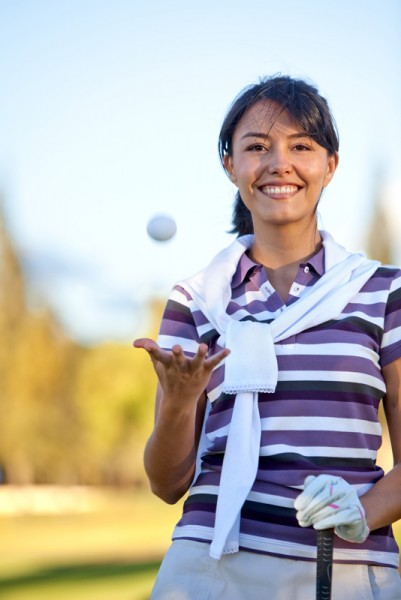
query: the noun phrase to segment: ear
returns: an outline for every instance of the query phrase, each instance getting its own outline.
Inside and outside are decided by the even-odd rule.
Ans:
[[[224,156],[223,161],[224,167],[227,174],[232,183],[236,185],[237,181],[234,168],[233,165],[233,157],[226,153]]]
[[[333,177],[338,165],[339,161],[339,156],[338,152],[335,152],[335,153],[329,156],[328,159],[327,168],[323,184],[323,187],[326,187]]]

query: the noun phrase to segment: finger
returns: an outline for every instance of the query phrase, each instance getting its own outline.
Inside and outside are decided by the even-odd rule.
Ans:
[[[153,340],[149,338],[139,338],[134,340],[133,345],[136,348],[141,348],[146,349],[145,346],[147,346],[150,344],[155,344],[157,343]]]
[[[160,348],[159,347],[157,343],[153,340],[149,338],[138,338],[140,339],[136,339],[133,343],[134,348],[141,348],[148,352],[150,354],[155,355]]]
[[[307,477],[304,486],[304,491],[296,498],[294,505],[297,510],[304,510],[306,509],[310,511],[316,507],[320,502],[324,502],[324,497],[330,497],[330,492],[332,484],[329,478],[321,476],[312,478]]]
[[[304,491],[311,497],[315,497],[319,495],[331,486],[331,481],[326,477],[322,477],[318,476],[313,478],[307,477],[305,481],[304,487]]]
[[[322,510],[327,506],[333,509],[337,509],[353,497],[353,490],[348,488],[348,484],[342,485],[342,481],[338,482],[334,482],[334,484],[328,483],[324,489],[311,500],[308,507],[310,511],[316,513]]]
[[[310,523],[309,523],[298,520],[298,522],[299,526],[305,528],[310,526],[312,524]]]
[[[333,517],[338,514],[339,510],[339,506],[330,504],[329,506],[325,506],[320,510],[315,511],[308,514],[299,514],[299,520],[311,524],[319,523],[325,519],[329,519]]]
[[[297,517],[299,521],[309,525],[315,523],[319,518],[321,511],[325,509],[326,505],[321,506],[315,506],[311,508],[307,507],[304,509],[297,512]]]
[[[309,487],[299,494],[299,495],[295,500],[294,504],[295,508],[299,511],[308,510],[311,508],[311,504],[315,497],[321,493],[322,489],[320,485],[316,485],[314,480]]]
[[[312,525],[313,525],[313,523],[310,519],[306,519],[302,517],[298,512],[296,515],[298,523],[301,527],[308,527]]]
[[[308,504],[299,511],[301,516],[302,520],[309,520],[314,523],[318,517],[326,508],[328,506],[332,504],[333,500],[327,493],[325,489],[321,494],[310,500]]]
[[[161,349],[159,345],[153,340],[149,338],[140,338],[135,340],[133,344],[135,348],[141,348],[145,350],[149,355],[153,363],[157,361],[166,365],[171,364],[171,353]]]
[[[213,369],[219,364],[229,355],[231,351],[228,349],[223,349],[218,353],[212,356],[205,361],[206,366],[210,369]]]
[[[312,483],[316,478],[316,476],[312,475],[310,475],[306,477],[304,483],[304,489],[307,489]]]
[[[334,515],[331,516],[320,520],[313,524],[313,528],[318,531],[318,530],[322,530],[332,528],[339,525],[339,519]]]
[[[352,504],[352,495],[348,494],[331,494],[329,497],[321,500],[320,504],[311,505],[311,507],[297,513],[298,520],[304,523],[315,524],[329,518],[335,518],[339,523],[338,519],[344,519],[344,522],[348,521],[349,517],[348,515],[352,514],[352,519],[359,517],[358,513],[355,513],[354,509],[358,509],[358,504]],[[332,525],[325,522],[324,528]]]
[[[307,496],[305,495],[309,492],[305,491],[309,487],[316,477],[314,475],[310,475],[305,478],[304,483],[304,487],[303,492],[300,492],[294,502],[294,508],[300,513],[308,506],[309,500],[309,495]]]
[[[192,366],[196,368],[200,367],[204,362],[208,352],[208,347],[205,343],[201,343],[198,348],[197,352],[194,357],[192,361]]]
[[[178,366],[182,367],[186,364],[187,358],[184,353],[182,347],[177,344],[172,347],[172,356],[174,361]]]

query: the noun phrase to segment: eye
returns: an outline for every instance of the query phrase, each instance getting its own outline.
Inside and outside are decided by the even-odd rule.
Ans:
[[[303,143],[299,143],[294,146],[294,150],[302,152],[306,151],[310,151],[312,150],[311,146],[308,145]]]
[[[258,143],[255,144],[253,144],[248,147],[247,150],[253,152],[262,152],[268,149],[263,145]]]

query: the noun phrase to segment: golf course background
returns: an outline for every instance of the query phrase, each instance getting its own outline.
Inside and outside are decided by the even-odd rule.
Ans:
[[[28,496],[32,500],[31,511],[4,514],[6,493],[0,489],[0,508],[4,510],[0,517],[0,599],[5,600],[93,600],[146,600],[149,596],[153,581],[162,556],[169,543],[172,528],[180,513],[180,505],[169,507],[147,493],[137,493],[126,491],[94,489],[62,488],[55,491],[51,488],[38,489],[35,500],[33,490],[20,488],[19,494]],[[72,506],[75,498],[77,507]]]
[[[172,529],[179,516],[181,505],[171,506],[165,504],[147,492],[136,493],[131,491],[77,488],[39,488],[36,492],[36,505],[31,503],[31,512],[24,512],[24,502],[19,512],[5,514],[5,491],[0,489],[0,508],[4,509],[0,517],[0,599],[5,600],[99,600],[148,600],[154,579],[161,559],[169,544]],[[17,492],[33,499],[33,490],[20,488]],[[401,528],[399,522],[395,529],[398,541],[401,542]]]

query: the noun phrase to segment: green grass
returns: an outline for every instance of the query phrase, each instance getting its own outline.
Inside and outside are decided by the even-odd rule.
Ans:
[[[21,574],[2,578],[0,584],[0,592],[2,600],[34,600],[55,598],[63,600],[71,598],[97,600],[118,600],[127,599],[144,600],[149,597],[151,586],[159,565],[159,561],[151,562],[129,562],[125,564],[121,562],[112,563],[74,564],[59,566],[46,567]]]
[[[149,598],[150,591],[161,559],[170,542],[171,531],[180,514],[181,506],[169,507],[149,494],[137,494],[122,492],[96,491],[96,509],[88,514],[0,516],[0,599],[5,600],[102,600],[145,600]]]

